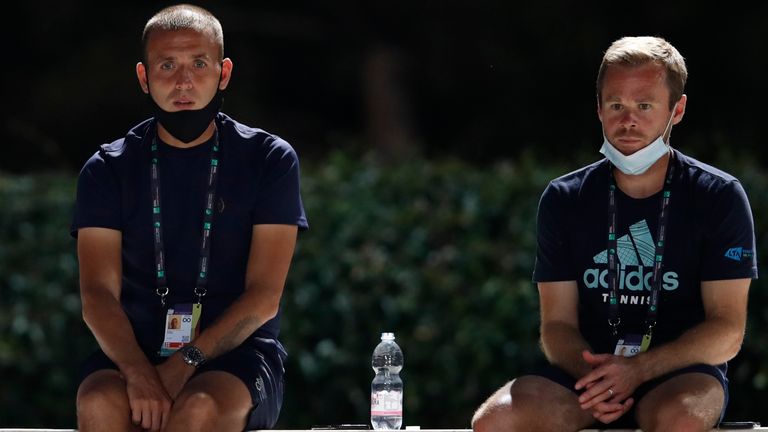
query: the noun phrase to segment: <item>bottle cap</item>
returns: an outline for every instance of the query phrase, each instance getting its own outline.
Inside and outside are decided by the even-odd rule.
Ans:
[[[383,332],[381,335],[381,340],[394,340],[395,338],[394,333],[390,332]]]

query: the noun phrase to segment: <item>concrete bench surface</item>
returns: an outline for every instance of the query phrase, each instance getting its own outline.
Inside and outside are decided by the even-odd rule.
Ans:
[[[13,428],[0,428],[0,432],[77,432],[77,429],[35,429]],[[472,432],[472,429],[423,429],[409,428],[401,430],[428,432]],[[580,432],[604,432],[608,431],[615,432],[643,432],[639,429],[585,429]],[[750,429],[714,429],[711,431],[724,431],[743,432],[744,430],[761,431],[768,431],[768,427],[761,427]],[[318,432],[318,429],[298,430],[275,430],[251,431],[252,432]],[[371,430],[354,430],[344,429],[343,432],[371,432]],[[340,429],[319,429],[322,430],[342,430]]]

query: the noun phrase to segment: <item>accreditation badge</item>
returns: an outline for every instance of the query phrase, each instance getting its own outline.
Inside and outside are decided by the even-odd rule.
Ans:
[[[198,325],[201,314],[202,306],[200,303],[186,303],[175,305],[167,311],[165,322],[165,331],[164,340],[159,354],[164,357],[168,357],[185,345],[191,342],[198,333]]]
[[[618,340],[615,348],[614,355],[626,357],[632,357],[644,351],[642,348],[643,336],[638,334],[630,334],[624,336]]]

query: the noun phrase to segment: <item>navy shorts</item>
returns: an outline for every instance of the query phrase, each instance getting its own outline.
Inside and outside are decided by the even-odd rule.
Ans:
[[[284,371],[283,362],[286,356],[285,351],[278,341],[272,339],[250,338],[245,343],[229,352],[211,360],[200,366],[193,376],[210,371],[222,371],[227,372],[239,378],[246,386],[250,392],[253,406],[250,413],[246,429],[268,429],[274,427],[279,415],[283,401],[284,383],[283,377]],[[89,356],[81,366],[81,382],[88,376],[97,370],[108,369],[118,370],[117,366],[99,349]],[[145,353],[152,364],[162,363],[166,358],[160,357],[154,353]]]
[[[726,376],[727,364],[723,364],[716,366],[698,364],[676,370],[644,383],[637,388],[633,394],[635,403],[630,410],[621,417],[608,425],[597,421],[590,428],[604,429],[608,427],[613,428],[619,428],[634,429],[639,428],[635,416],[635,409],[637,402],[655,387],[673,377],[688,373],[703,373],[712,376],[718,380],[722,386],[724,391],[724,402],[719,421],[722,421],[729,399],[728,384],[728,380]],[[531,375],[541,376],[557,383],[567,388],[578,395],[583,391],[576,391],[575,386],[577,380],[565,371],[555,366],[549,365],[540,368]]]

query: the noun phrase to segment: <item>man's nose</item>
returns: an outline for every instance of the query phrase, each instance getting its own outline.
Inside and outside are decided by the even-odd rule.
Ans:
[[[191,73],[187,68],[181,68],[177,75],[176,88],[178,90],[188,90],[192,88],[192,84]]]
[[[622,115],[619,120],[619,124],[624,127],[631,128],[635,127],[637,124],[636,117],[631,110],[626,110],[620,114]]]

